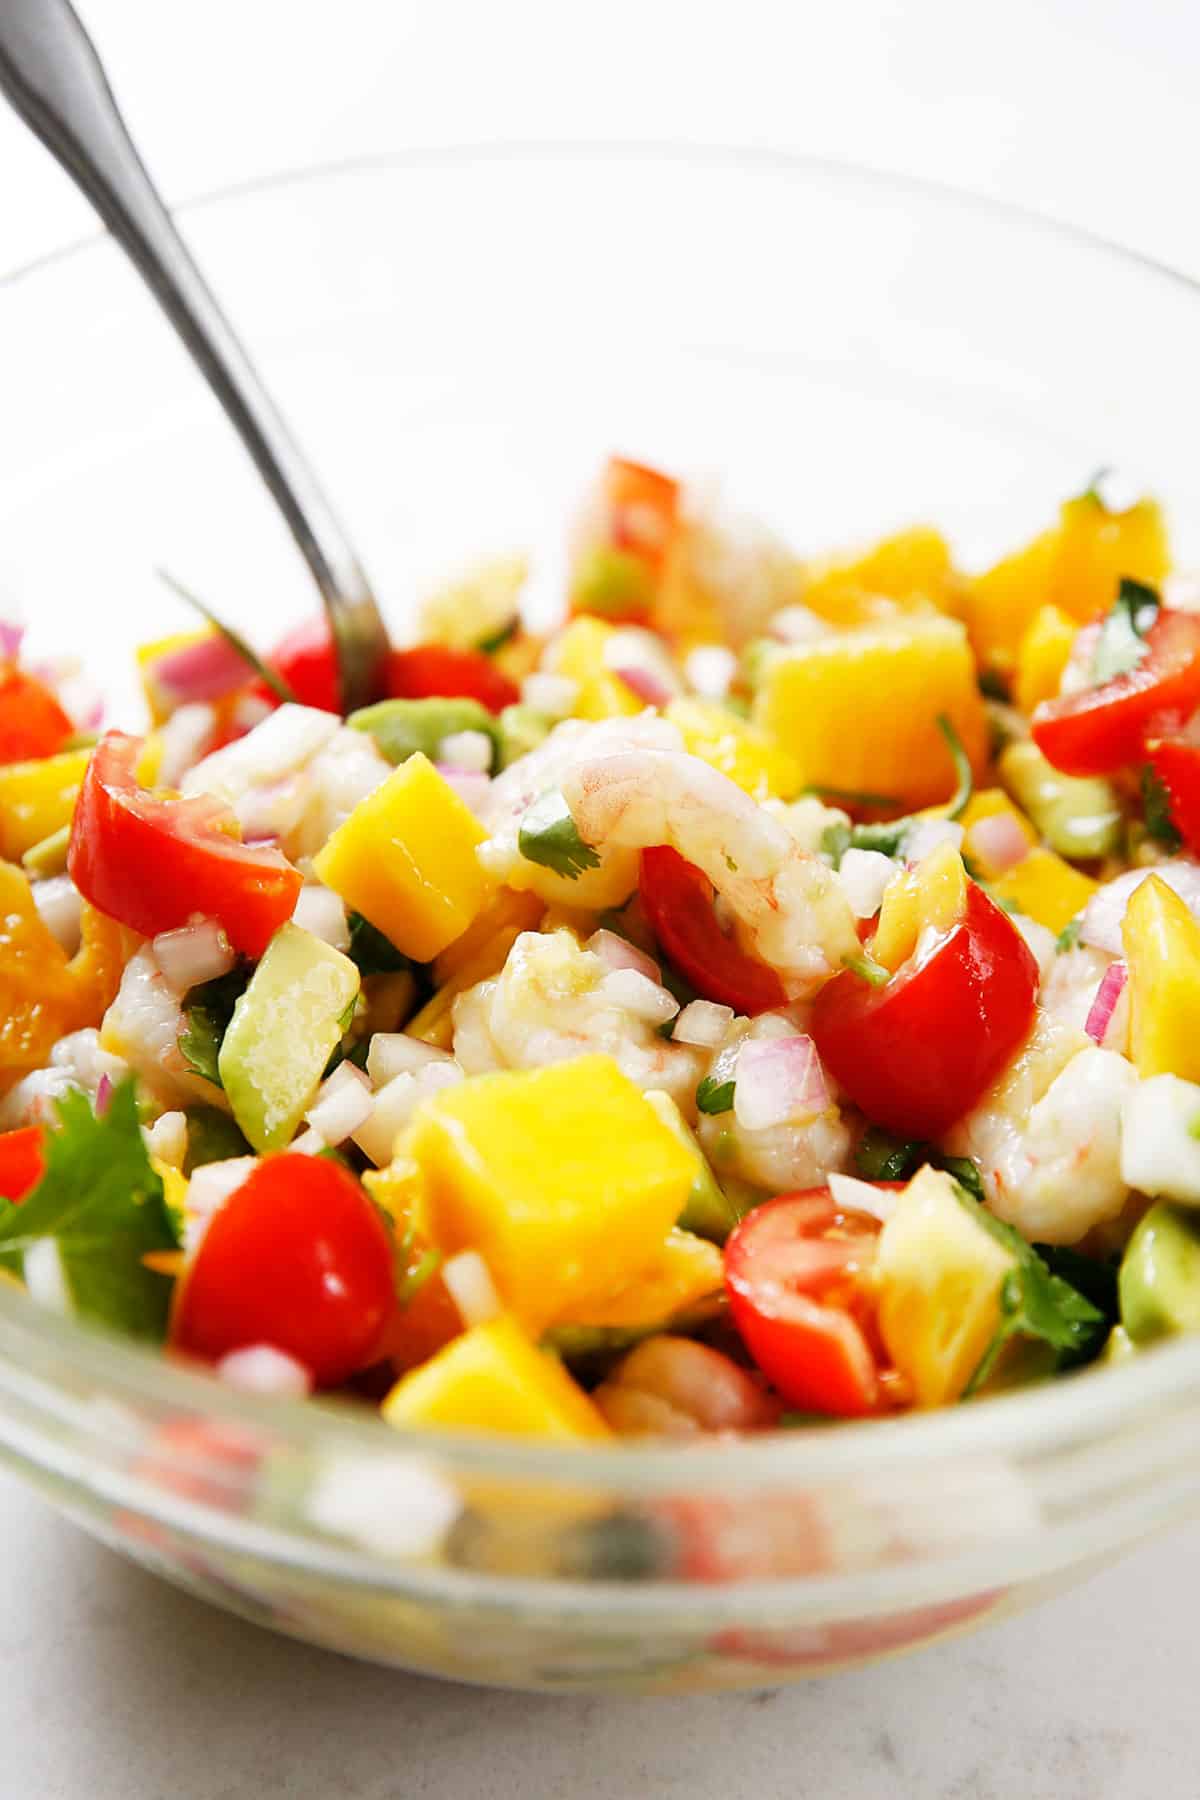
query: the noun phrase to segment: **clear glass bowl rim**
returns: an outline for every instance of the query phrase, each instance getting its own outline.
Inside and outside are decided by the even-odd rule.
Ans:
[[[74,1364],[114,1399],[260,1429],[281,1447],[393,1460],[404,1452],[511,1479],[618,1491],[630,1497],[719,1483],[723,1491],[836,1480],[877,1468],[975,1455],[1028,1455],[1117,1434],[1151,1407],[1200,1393],[1200,1341],[1182,1340],[1156,1347],[1123,1366],[1095,1367],[1036,1388],[946,1411],[769,1433],[731,1445],[595,1446],[549,1445],[481,1433],[391,1432],[360,1408],[323,1402],[260,1399],[235,1392],[212,1376],[38,1307],[14,1286],[0,1282],[0,1390],[38,1406]],[[925,178],[835,159],[755,147],[679,143],[505,140],[408,149],[291,168],[198,195],[173,210],[180,215],[257,200],[277,189],[393,172],[408,175],[501,162],[517,166],[566,159],[697,165],[857,186],[949,212],[957,209],[1102,255],[1200,298],[1200,281],[1156,258],[1022,206]],[[0,276],[0,292],[64,264],[75,265],[112,246],[101,230],[47,251]]]

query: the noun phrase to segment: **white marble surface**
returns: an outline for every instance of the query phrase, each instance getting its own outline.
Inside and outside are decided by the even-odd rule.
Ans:
[[[626,1796],[813,1796],[878,1800],[1193,1800],[1200,1789],[1194,1645],[1200,1602],[1200,1527],[1148,1548],[1034,1615],[878,1670],[774,1693],[660,1702],[528,1698],[440,1686],[354,1665],[265,1635],[177,1594],[91,1544],[5,1478],[0,1480],[0,1794],[30,1800],[242,1800],[242,1796],[362,1800],[622,1800]],[[1193,201],[1200,11],[1193,0],[1021,0],[990,8],[948,0],[752,0],[700,6],[693,0],[438,0],[171,0],[82,0],[129,116],[169,197],[175,200],[271,169],[410,142],[609,136],[771,143],[941,176],[1073,219],[1200,273],[1200,213]],[[37,148],[0,116],[0,264],[9,267],[89,229],[87,213]]]

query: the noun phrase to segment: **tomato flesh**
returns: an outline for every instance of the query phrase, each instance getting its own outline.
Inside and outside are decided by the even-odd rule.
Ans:
[[[735,1012],[751,1017],[786,1005],[786,995],[778,976],[768,965],[741,950],[736,943],[722,932],[714,914],[712,885],[702,871],[667,845],[642,851],[639,882],[642,905],[662,950],[701,997],[733,1008]]]
[[[212,1217],[177,1294],[170,1332],[175,1348],[212,1362],[239,1348],[267,1344],[291,1356],[309,1371],[317,1387],[334,1387],[371,1362],[394,1305],[393,1245],[378,1213],[352,1174],[331,1159],[286,1153],[265,1159]]]
[[[1200,703],[1200,616],[1162,609],[1147,633],[1145,655],[1135,668],[1096,687],[1041,702],[1032,716],[1032,736],[1046,758],[1065,773],[1081,776],[1105,775],[1143,758],[1146,737],[1158,715],[1173,713],[1187,717]]]
[[[495,714],[519,700],[519,689],[481,650],[457,649],[437,644],[426,644],[390,652],[385,669],[385,685],[387,698],[469,698],[475,700]]]
[[[0,1196],[15,1202],[24,1199],[40,1181],[45,1169],[43,1128],[38,1125],[0,1133]]]
[[[89,763],[74,814],[67,868],[82,896],[104,913],[148,937],[183,926],[196,914],[217,919],[234,947],[252,959],[261,956],[274,932],[291,916],[303,881],[299,872],[275,848],[246,846],[221,827],[232,818],[216,801],[206,798],[163,801],[138,786],[134,772],[142,740],[111,731],[100,741]]]
[[[0,669],[0,764],[39,759],[55,754],[74,735],[75,727],[55,696],[45,684],[10,663]]]
[[[843,1417],[864,1416],[879,1410],[881,1400],[877,1358],[869,1339],[873,1309],[863,1279],[873,1259],[879,1223],[866,1215],[838,1210],[827,1187],[779,1197],[754,1209],[738,1224],[724,1248],[725,1283],[734,1322],[754,1361],[781,1395],[797,1408]]]
[[[335,650],[328,622],[322,615],[299,624],[283,638],[267,659],[268,666],[282,678],[300,704],[340,715],[342,711],[340,677]],[[253,690],[274,705],[278,704],[278,696],[264,683],[258,682]]]
[[[1200,743],[1186,734],[1148,741],[1147,748],[1150,764],[1166,791],[1169,800],[1171,820],[1191,850],[1200,854]]]
[[[1032,1025],[1039,980],[1037,961],[1010,919],[975,883],[969,883],[964,916],[926,954],[911,956],[881,988],[847,970],[823,988],[815,1003],[809,1030],[825,1065],[852,1100],[871,1120],[905,1137],[936,1138],[974,1105],[1017,1049]]]

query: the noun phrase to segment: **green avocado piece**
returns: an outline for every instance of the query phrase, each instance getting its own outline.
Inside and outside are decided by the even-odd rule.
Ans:
[[[1109,854],[1120,847],[1123,813],[1115,788],[1105,779],[1073,777],[1056,770],[1031,740],[1013,742],[1001,752],[998,767],[1004,785],[1052,850],[1069,859],[1091,859]]]
[[[235,1007],[217,1059],[220,1077],[237,1124],[255,1150],[263,1153],[283,1149],[291,1140],[320,1083],[331,1054],[342,1037],[360,987],[359,970],[349,958],[290,921],[277,931]]]
[[[386,700],[352,713],[347,720],[348,725],[372,736],[381,754],[396,767],[418,752],[425,754],[431,762],[437,763],[439,747],[446,737],[466,731],[480,732],[487,736],[492,746],[492,771],[498,768],[501,750],[501,734],[495,717],[473,698],[438,698]]]
[[[504,708],[498,718],[501,745],[500,766],[506,768],[542,743],[553,727],[553,720],[525,703],[515,703]]]
[[[1200,1331],[1200,1211],[1160,1200],[1142,1218],[1130,1239],[1120,1267],[1119,1290],[1122,1325],[1135,1346],[1169,1335]]]
[[[663,1122],[697,1157],[697,1169],[684,1208],[676,1222],[677,1226],[720,1245],[724,1243],[735,1226],[754,1202],[742,1203],[719,1185],[694,1133],[690,1129],[673,1099],[662,1090],[650,1090],[645,1096]]]

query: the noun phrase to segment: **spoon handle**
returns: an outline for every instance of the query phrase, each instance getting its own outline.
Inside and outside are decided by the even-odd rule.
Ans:
[[[282,513],[323,597],[337,646],[347,710],[367,698],[388,642],[366,577],[315,478],[169,216],[124,125],[98,55],[68,0],[2,0],[0,7],[0,89],[79,186],[145,280],[240,435]]]

